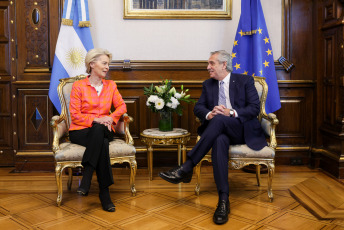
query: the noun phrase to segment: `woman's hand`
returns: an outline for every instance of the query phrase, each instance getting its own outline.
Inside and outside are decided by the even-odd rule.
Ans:
[[[95,123],[99,123],[105,125],[109,130],[110,132],[111,130],[111,126],[113,122],[113,121],[112,117],[108,116],[104,116],[106,117],[96,118],[94,120]]]

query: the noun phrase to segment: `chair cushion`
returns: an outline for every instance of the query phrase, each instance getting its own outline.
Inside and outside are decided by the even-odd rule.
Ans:
[[[81,161],[85,150],[86,148],[83,146],[71,143],[72,142],[65,142],[60,145],[60,150],[57,151],[55,155],[55,159],[57,162],[64,161]],[[131,156],[135,156],[136,150],[134,146],[125,143],[125,141],[120,139],[116,139],[112,141],[111,141],[109,145],[109,152],[110,158],[119,157]]]
[[[274,158],[275,156],[275,151],[271,148],[267,146],[262,149],[258,151],[253,150],[249,148],[246,144],[242,145],[231,145],[229,149],[229,157],[232,158]]]

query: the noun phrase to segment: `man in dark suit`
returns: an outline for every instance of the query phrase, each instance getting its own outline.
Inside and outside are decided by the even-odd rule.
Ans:
[[[231,55],[223,50],[211,52],[207,69],[211,78],[203,82],[203,86],[202,93],[194,109],[194,113],[201,121],[202,125],[199,127],[198,132],[201,137],[193,149],[187,155],[187,160],[183,165],[165,172],[160,172],[159,176],[169,182],[176,184],[182,182],[189,183],[192,177],[193,167],[198,164],[211,148],[214,177],[219,197],[219,201],[213,219],[216,224],[225,224],[228,220],[228,215],[230,211],[229,206],[228,164],[229,158],[228,150],[230,145],[246,143],[250,149],[259,150],[267,145],[263,131],[257,117],[260,110],[260,101],[254,83],[253,77],[245,75],[232,73],[232,66]]]

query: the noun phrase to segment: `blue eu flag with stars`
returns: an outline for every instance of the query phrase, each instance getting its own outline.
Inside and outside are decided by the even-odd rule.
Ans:
[[[258,76],[265,77],[268,87],[268,93],[266,103],[266,112],[270,113],[280,109],[281,106],[279,92],[273,56],[271,42],[267,29],[260,0],[241,0],[241,14],[235,39],[232,52],[232,56],[233,72],[254,76]]]

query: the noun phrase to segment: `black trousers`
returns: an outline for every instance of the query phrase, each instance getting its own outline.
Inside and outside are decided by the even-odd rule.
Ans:
[[[113,140],[113,131],[110,132],[107,127],[101,124],[94,123],[92,127],[80,130],[69,131],[69,136],[72,143],[78,144],[86,147],[83,157],[82,162],[83,167],[92,166],[96,171],[98,183],[100,188],[106,188],[114,183],[110,161],[109,152],[109,142]]]
[[[212,147],[212,161],[214,178],[217,188],[219,194],[224,193],[228,195],[229,193],[228,173],[229,149],[229,145],[238,144],[245,144],[244,135],[244,129],[242,124],[239,119],[222,115],[216,115],[209,123],[204,131],[201,135],[200,139],[192,150],[187,154],[188,158],[192,160],[194,165],[197,165],[201,160],[209,151]]]

